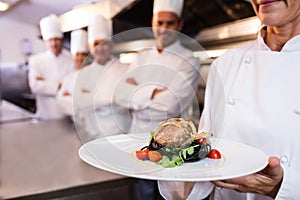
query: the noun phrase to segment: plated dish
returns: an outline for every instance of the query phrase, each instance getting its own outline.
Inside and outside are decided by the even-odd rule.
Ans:
[[[79,155],[82,160],[91,165],[102,170],[126,176],[145,179],[158,180],[181,181],[207,181],[220,180],[238,177],[254,173],[262,169],[267,165],[268,159],[267,155],[255,148],[241,143],[223,139],[211,138],[214,148],[218,149],[222,154],[221,159],[214,159],[204,158],[196,162],[185,163],[179,167],[169,168],[165,168],[153,162],[147,160],[145,161],[141,160],[136,157],[135,151],[143,146],[149,145],[149,133],[144,134],[128,134],[111,136],[91,141],[81,146],[79,150]]]

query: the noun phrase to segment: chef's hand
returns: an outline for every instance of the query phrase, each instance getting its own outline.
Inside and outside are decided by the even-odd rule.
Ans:
[[[65,96],[70,96],[71,95],[68,91],[64,91],[62,95]]]
[[[90,90],[84,88],[80,91],[82,91],[82,93],[90,93]]]
[[[62,83],[59,83],[58,88],[58,90],[60,90],[62,86]]]
[[[156,95],[166,90],[164,89],[155,89],[152,94],[151,99],[154,99]]]
[[[135,86],[138,85],[138,84],[134,78],[132,77],[130,77],[126,79],[126,82],[130,84],[135,85]]]
[[[45,79],[41,76],[36,76],[36,80],[41,81],[43,81]]]
[[[276,157],[270,157],[268,161],[268,166],[259,172],[249,175],[242,177],[231,179],[220,181],[215,181],[213,182],[216,186],[224,188],[231,189],[235,190],[239,192],[244,192],[257,193],[275,198],[280,188],[282,182],[283,176],[283,169],[280,164],[280,160]]]

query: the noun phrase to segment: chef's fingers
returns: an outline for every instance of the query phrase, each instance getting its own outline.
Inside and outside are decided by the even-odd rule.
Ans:
[[[270,157],[268,161],[268,166],[263,170],[263,174],[264,173],[271,178],[275,179],[279,178],[280,178],[280,180],[283,175],[283,170],[280,164],[280,159],[276,157]]]
[[[232,189],[238,191],[240,190],[241,186],[242,185],[231,183],[230,183],[223,181],[212,181],[212,182],[215,186],[228,189]]]

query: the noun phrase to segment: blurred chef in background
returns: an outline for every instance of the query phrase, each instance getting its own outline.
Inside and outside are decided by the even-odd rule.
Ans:
[[[56,95],[60,88],[63,80],[66,75],[70,73],[74,70],[74,66],[73,61],[71,55],[67,50],[63,49],[63,33],[62,33],[59,21],[56,15],[52,14],[45,17],[40,20],[40,28],[43,40],[44,40],[48,50],[44,52],[37,54],[33,56],[29,59],[29,84],[31,91],[35,94],[36,98],[36,105],[37,109],[36,116],[39,119],[45,120],[47,119],[62,118],[64,115],[59,108],[58,104],[56,100]]]
[[[147,48],[138,53],[135,59],[130,66],[130,70],[115,94],[115,99],[117,103],[125,107],[132,109],[133,120],[130,129],[130,133],[149,133],[156,130],[159,122],[172,117],[180,117],[187,118],[188,109],[193,99],[196,98],[195,92],[198,85],[200,76],[199,72],[200,64],[197,58],[193,58],[192,51],[182,46],[179,37],[179,33],[183,26],[182,12],[184,3],[184,0],[155,0],[154,3],[152,23],[152,29],[155,39],[156,46]],[[136,186],[136,199],[156,199],[158,192],[156,181],[146,180],[140,180]]]
[[[120,63],[119,59],[113,56],[112,53],[113,43],[111,39],[111,26],[110,21],[106,20],[103,16],[97,14],[91,21],[88,27],[88,38],[89,48],[93,58],[93,62],[81,70],[77,78],[74,99],[74,106],[76,106],[79,111],[85,111],[85,118],[84,118],[86,130],[88,135],[87,140],[108,135],[118,134],[127,132],[130,125],[130,119],[128,110],[113,104],[113,99],[112,101],[115,86],[116,86],[121,78],[128,70],[128,65]]]
[[[61,109],[64,113],[65,114],[69,116],[73,116],[74,112],[73,111],[73,95],[77,77],[79,70],[85,66],[86,66],[88,53],[89,53],[87,31],[86,31],[82,29],[78,29],[71,32],[70,48],[75,67],[75,71],[71,73],[65,77],[62,83],[62,85],[57,95],[57,99],[60,107]]]
[[[76,70],[78,70],[86,66],[87,62],[87,58],[89,51],[88,44],[88,40],[87,31],[82,29],[78,29],[71,32],[70,50],[71,50],[72,57],[74,61]]]
[[[156,46],[147,48],[138,53],[135,59],[130,66],[130,70],[126,76],[127,77],[118,88],[119,92],[116,92],[115,100],[119,104],[125,107],[129,107],[133,112],[133,121],[130,130],[131,133],[148,133],[152,130],[156,130],[158,123],[163,120],[173,117],[182,117],[187,118],[187,112],[192,100],[195,96],[195,92],[198,85],[200,76],[199,72],[200,64],[198,60],[192,56],[192,51],[182,46],[178,37],[179,33],[184,25],[181,16],[184,0],[156,0],[154,4],[152,23],[152,28],[155,38]]]

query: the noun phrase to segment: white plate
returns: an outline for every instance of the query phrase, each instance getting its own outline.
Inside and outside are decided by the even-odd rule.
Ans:
[[[149,140],[149,134],[142,134],[136,135],[128,134],[126,135],[120,135],[112,136],[91,141],[81,146],[79,153],[80,158],[87,163],[97,168],[110,172],[126,176],[145,179],[177,181],[208,181],[229,179],[254,173],[264,168],[268,162],[268,157],[262,151],[247,145],[228,140],[220,139],[217,141],[213,141],[214,147],[222,153],[222,159],[216,160],[206,158],[197,162],[189,163],[185,163],[181,166],[172,168],[164,168],[150,161],[142,161],[137,159],[134,152],[139,149],[147,145]]]

